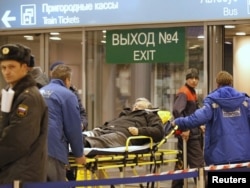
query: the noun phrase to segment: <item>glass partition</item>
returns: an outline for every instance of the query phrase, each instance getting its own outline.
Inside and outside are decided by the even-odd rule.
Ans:
[[[105,54],[105,31],[87,31],[85,44],[86,48],[85,52],[86,58],[87,99],[87,109],[92,115],[90,120],[93,127],[97,126],[105,122],[118,116],[119,112],[125,107],[132,107],[134,100],[138,97],[145,97],[152,101],[154,106],[162,109],[171,110],[176,90],[185,83],[185,70],[190,67],[195,67],[199,69],[200,73],[200,80],[197,90],[200,101],[202,101],[204,93],[204,54],[204,34],[203,27],[185,27],[186,38],[185,61],[176,63],[171,62],[159,63],[139,63],[117,64],[107,64]]]
[[[15,42],[16,43],[22,43],[30,47],[36,58],[36,66],[41,66],[44,70],[48,71],[50,65],[56,61],[62,61],[72,67],[74,72],[72,80],[73,84],[77,86],[82,97],[84,105],[88,114],[89,130],[107,121],[116,117],[124,107],[131,107],[137,97],[145,97],[152,101],[154,106],[162,109],[166,109],[171,111],[174,98],[176,91],[185,81],[185,70],[190,67],[195,67],[199,69],[200,73],[200,80],[197,91],[201,102],[205,94],[206,88],[205,82],[206,80],[204,72],[208,69],[204,66],[204,31],[203,27],[185,27],[186,39],[185,46],[185,61],[176,63],[171,62],[157,63],[139,63],[117,64],[106,64],[106,30],[84,31],[58,32],[53,31],[41,34],[23,35],[0,36],[0,44]],[[28,40],[28,35],[32,40]],[[1,84],[5,83],[2,80]]]
[[[177,91],[185,82],[185,70],[189,68],[197,68],[199,71],[199,83],[196,89],[198,96],[199,102],[201,103],[204,96],[204,57],[203,52],[204,54],[204,36],[203,27],[186,27],[186,48],[185,52],[186,54],[185,61],[176,63],[171,62],[161,63],[157,63],[153,64],[152,73],[152,78],[154,81],[152,97],[154,102],[156,103],[159,108],[171,111],[174,100],[175,95]]]
[[[82,73],[82,64],[83,66],[82,57],[82,33],[81,31],[69,32],[58,32],[52,31],[54,32],[47,33],[46,36],[48,39],[49,49],[48,47],[49,66],[55,62],[60,61],[66,64],[71,67],[73,71],[72,78],[72,83],[78,90],[79,94],[82,94],[82,90],[86,88],[82,88],[82,81],[84,77]]]

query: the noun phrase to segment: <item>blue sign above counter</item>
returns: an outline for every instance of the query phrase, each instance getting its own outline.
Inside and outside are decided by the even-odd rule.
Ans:
[[[39,29],[43,28],[76,27],[101,26],[108,25],[119,25],[157,23],[167,23],[207,21],[238,20],[250,19],[250,0],[193,0],[191,1],[175,0],[109,0],[105,1],[101,0],[57,0],[52,1],[38,0],[24,0],[20,1],[12,0],[0,0],[0,19],[0,30],[29,29],[27,28]]]

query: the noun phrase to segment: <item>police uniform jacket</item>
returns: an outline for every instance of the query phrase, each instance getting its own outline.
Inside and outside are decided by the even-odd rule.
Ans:
[[[36,83],[30,75],[26,75],[12,88],[15,92],[11,110],[9,113],[0,112],[0,184],[4,184],[11,183],[15,180],[20,180],[26,182],[41,182],[46,180],[46,171],[47,145],[48,110],[46,104],[37,87],[36,88]]]

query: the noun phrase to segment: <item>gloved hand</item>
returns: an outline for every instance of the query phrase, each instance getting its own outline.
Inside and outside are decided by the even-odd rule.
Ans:
[[[176,136],[183,134],[181,133],[183,132],[179,129],[177,129],[174,134]],[[173,129],[176,125],[174,121],[172,121],[171,124],[171,125]]]

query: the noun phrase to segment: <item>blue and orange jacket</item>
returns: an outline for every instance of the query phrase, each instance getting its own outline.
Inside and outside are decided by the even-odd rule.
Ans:
[[[198,110],[198,104],[197,97],[195,89],[190,87],[186,84],[179,89],[179,90],[176,96],[173,108],[173,112],[174,118],[183,117],[185,117],[193,113],[197,108]],[[189,139],[200,139],[201,135],[201,133],[199,127],[194,127],[196,128],[190,129],[190,134]],[[182,133],[180,130],[177,130],[175,134],[177,135]]]

